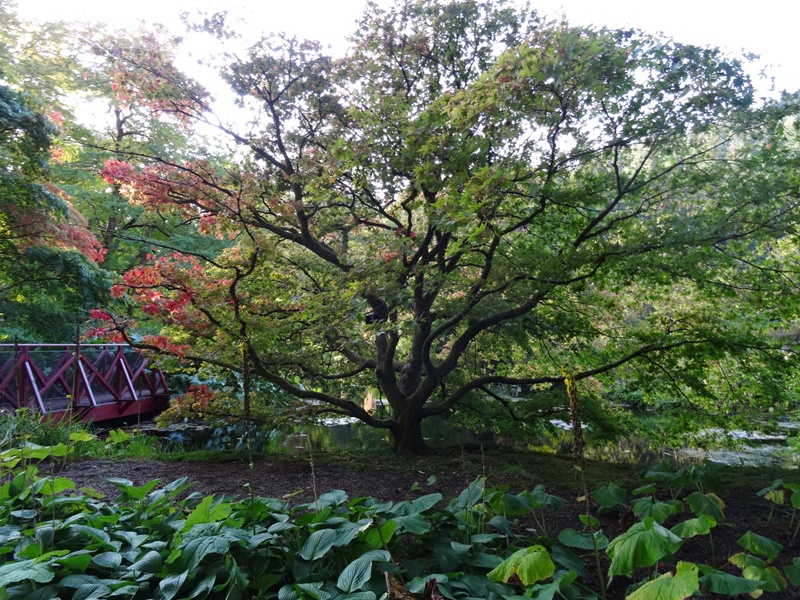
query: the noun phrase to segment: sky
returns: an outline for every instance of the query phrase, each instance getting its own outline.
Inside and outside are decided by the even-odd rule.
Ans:
[[[530,0],[531,7],[547,15],[565,15],[571,24],[617,27],[634,27],[653,32],[662,32],[681,42],[721,47],[734,52],[745,51],[760,54],[762,58],[751,70],[755,78],[764,67],[774,79],[776,89],[800,90],[800,3],[796,0],[763,0],[737,4],[728,0],[671,0],[667,2],[648,2],[640,0]],[[160,22],[178,28],[178,14],[183,10],[205,9],[212,11],[226,10],[232,15],[243,15],[247,27],[257,34],[282,30],[309,39],[316,39],[335,48],[345,49],[345,37],[352,31],[366,0],[134,0],[125,4],[106,0],[18,0],[18,12],[23,19],[106,21],[118,27],[134,27],[138,19]],[[769,79],[763,79],[758,87],[765,91],[770,87]]]

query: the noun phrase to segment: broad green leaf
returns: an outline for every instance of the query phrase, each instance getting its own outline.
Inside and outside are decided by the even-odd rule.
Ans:
[[[349,563],[339,576],[336,585],[337,587],[345,592],[350,593],[358,590],[369,580],[371,575],[372,562],[369,558],[360,557]]]
[[[215,584],[219,573],[222,569],[220,567],[219,571],[212,571],[203,575],[194,586],[191,592],[187,597],[191,599],[201,596],[205,598],[208,593],[212,590]]]
[[[775,479],[771,485],[756,492],[756,495],[760,496],[764,496],[769,493],[779,488],[783,483],[782,479]]]
[[[651,483],[634,489],[631,493],[635,496],[640,496],[648,494],[655,494],[657,490],[656,485]]]
[[[556,511],[561,510],[566,503],[564,499],[546,492],[544,484],[539,484],[530,492],[522,492],[532,501],[532,508],[537,508],[548,507]]]
[[[431,528],[431,523],[424,518],[421,514],[417,513],[404,516],[398,516],[393,519],[397,524],[397,533],[410,533],[420,535],[428,532]]]
[[[742,553],[738,553],[732,556],[728,559],[730,563],[742,569],[744,569],[749,566],[755,566],[759,568],[764,568],[767,566],[767,562],[762,558],[743,552]]]
[[[651,517],[658,523],[663,523],[669,517],[675,514],[677,508],[673,505],[662,502],[655,501],[650,497],[645,497],[633,501],[631,505],[634,514],[640,519]]]
[[[559,581],[554,581],[546,584],[535,584],[529,588],[531,594],[535,594],[535,598],[538,600],[553,600],[559,591],[561,586]]]
[[[607,555],[613,559],[609,571],[610,576],[632,574],[635,567],[647,567],[651,566],[664,557],[675,553],[682,543],[682,540],[649,518],[642,522],[636,523],[627,531],[611,541],[606,551]]]
[[[227,518],[232,513],[232,508],[230,504],[225,502],[219,502],[215,503],[214,495],[209,495],[204,498],[186,518],[182,531],[187,533],[195,524],[212,523],[219,522]]]
[[[45,484],[39,492],[43,495],[55,495],[67,490],[74,489],[76,484],[70,479],[63,477],[55,477],[57,478],[44,480]]]
[[[171,574],[166,576],[159,584],[159,589],[166,600],[170,600],[176,596],[187,577],[189,573],[187,570],[179,574]]]
[[[589,495],[597,502],[601,509],[609,510],[615,507],[624,501],[627,494],[626,491],[616,484],[612,482],[596,490]]]
[[[752,531],[748,531],[736,542],[746,550],[754,554],[767,557],[771,560],[776,558],[783,548],[782,545],[767,538],[754,533]]]
[[[545,548],[540,545],[535,545],[528,548],[522,549],[514,553],[497,567],[487,574],[488,580],[496,582],[508,582],[516,577],[525,585],[530,585],[551,577],[555,571],[555,566]]]
[[[149,551],[127,568],[131,571],[149,573],[156,573],[163,567],[163,561],[159,553],[155,551]]]
[[[750,565],[743,570],[742,574],[744,578],[756,581],[762,581],[759,588],[769,592],[776,592],[785,590],[788,587],[785,579],[777,568],[772,566],[761,568],[754,565]]]
[[[91,554],[86,551],[78,551],[59,558],[55,562],[59,565],[67,568],[74,572],[84,572],[92,560]]]
[[[330,490],[320,495],[317,504],[319,504],[319,508],[325,505],[330,505],[339,506],[347,503],[348,499],[347,493],[343,490],[335,489],[337,490]]]
[[[112,591],[112,590],[108,585],[101,583],[97,583],[93,584],[86,584],[81,586],[76,589],[72,597],[72,600],[92,600],[108,598]]]
[[[313,583],[301,583],[295,584],[295,589],[296,589],[316,600],[327,600],[330,598],[330,594],[322,589],[324,584],[315,582]]]
[[[588,514],[580,514],[578,517],[581,523],[586,526],[590,526],[595,527],[600,524],[600,520],[592,515]]]
[[[778,505],[783,505],[785,501],[785,490],[773,490],[767,493],[766,493],[764,497],[765,499]]]
[[[509,537],[513,536],[514,534],[512,530],[511,522],[505,517],[501,515],[495,515],[489,520],[488,525],[496,529],[505,535]]]
[[[626,598],[626,600],[683,600],[691,596],[699,590],[698,573],[698,567],[691,563],[679,562],[675,574],[667,573],[655,579],[644,584]]]
[[[483,496],[485,485],[485,481],[481,478],[480,478],[470,484],[467,488],[463,490],[455,500],[454,505],[459,508],[469,508],[474,506]]]
[[[4,588],[0,588],[0,600],[9,600],[11,597],[14,600],[61,600],[59,593],[59,586],[52,584],[42,586],[37,586],[34,591],[30,592],[26,589],[23,597],[21,594],[20,586],[7,590]],[[29,584],[32,589],[33,587],[31,584]],[[73,596],[70,600],[74,600]]]
[[[783,568],[784,572],[787,578],[792,585],[796,586],[800,586],[800,557],[794,557],[792,565],[788,565]]]
[[[359,533],[368,529],[373,522],[372,518],[367,518],[354,522],[346,521],[334,529],[337,536],[334,546],[341,547],[348,545]]]
[[[710,515],[702,514],[699,517],[692,518],[677,524],[670,529],[671,532],[682,539],[688,539],[700,535],[705,535],[709,533],[712,528],[716,526],[716,522]]]
[[[484,553],[478,553],[468,556],[465,561],[467,565],[492,570],[498,567],[503,561],[503,559],[495,554]]]
[[[384,547],[389,543],[398,527],[398,522],[395,520],[389,520],[379,527],[372,527],[366,531],[365,540],[369,547],[375,549],[379,549]]]
[[[336,530],[326,529],[316,531],[310,535],[301,549],[299,555],[306,560],[313,561],[322,557],[334,546],[336,539]]]
[[[70,442],[90,442],[96,438],[90,433],[86,431],[78,431],[70,434],[69,439]]]
[[[608,540],[601,531],[595,532],[594,537],[588,532],[580,533],[571,528],[563,529],[559,534],[558,539],[562,544],[570,547],[589,550],[598,549],[605,549],[609,544]]]
[[[111,570],[117,569],[122,564],[122,555],[118,552],[103,552],[92,557],[92,561],[100,567]]]
[[[709,493],[703,494],[697,491],[686,497],[685,501],[695,515],[706,514],[714,518],[717,523],[721,523],[724,519],[724,513],[725,503],[715,493]]]
[[[55,535],[55,531],[53,527],[48,525],[37,527],[35,533],[35,540],[44,548],[49,547],[52,543]]]
[[[185,569],[191,571],[207,556],[211,554],[218,554],[223,555],[227,553],[231,542],[231,538],[219,535],[205,536],[192,539],[186,543],[182,549],[182,553],[181,558]]]
[[[442,495],[439,493],[433,493],[408,501],[403,501],[396,504],[388,513],[399,516],[406,516],[415,515],[426,511],[442,500]]]
[[[586,570],[586,565],[583,558],[568,548],[561,545],[554,545],[551,549],[551,557],[555,563],[567,569],[576,573],[582,577],[588,577],[588,573]]]
[[[529,498],[523,495],[516,495],[505,493],[500,497],[501,499],[499,510],[504,516],[512,518],[523,515],[531,511],[532,507]]]
[[[704,589],[716,594],[729,595],[735,595],[751,593],[759,588],[763,581],[757,580],[751,580],[721,571],[715,570],[713,572],[703,575],[699,580]]]
[[[55,573],[48,568],[48,565],[39,563],[34,559],[17,561],[0,566],[0,588],[5,587],[11,584],[28,580],[39,583],[46,583],[54,579]]]
[[[488,534],[482,533],[480,534],[476,534],[471,536],[470,541],[474,544],[488,544],[494,541],[505,539],[505,536],[498,534]]]

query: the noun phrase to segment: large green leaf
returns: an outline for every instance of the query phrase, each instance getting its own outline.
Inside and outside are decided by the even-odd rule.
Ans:
[[[372,560],[362,556],[353,561],[343,570],[339,576],[336,584],[338,588],[348,593],[354,592],[358,590],[370,579],[372,564]]]
[[[630,529],[610,542],[606,552],[612,560],[608,575],[631,575],[635,567],[647,567],[651,566],[664,557],[675,553],[682,543],[682,540],[663,527],[658,525],[651,517],[642,522],[634,524]]]
[[[105,569],[114,570],[120,566],[122,562],[122,555],[118,552],[105,552],[94,555],[91,560],[100,567]]]
[[[224,520],[231,514],[232,510],[231,505],[225,502],[215,502],[214,495],[209,495],[204,498],[187,517],[184,524],[183,532],[189,531],[194,525],[208,523],[215,523]]]
[[[97,600],[107,598],[111,595],[112,590],[108,585],[101,583],[94,584],[86,584],[76,588],[71,600]]]
[[[656,501],[649,497],[644,497],[633,501],[631,505],[633,512],[637,518],[641,519],[652,517],[658,523],[662,523],[669,517],[676,513],[676,509],[675,505],[663,502]]]
[[[231,543],[233,540],[229,537],[221,535],[213,535],[215,536],[200,537],[192,539],[183,545],[181,557],[185,569],[191,571],[207,556],[213,554],[223,555],[227,553]]]
[[[626,600],[683,600],[691,596],[699,590],[698,573],[698,567],[691,563],[679,562],[675,574],[667,573],[655,579],[644,584],[626,598]]]
[[[784,566],[784,572],[788,580],[795,586],[800,586],[800,557],[794,557],[792,565]]]
[[[768,592],[776,592],[785,590],[788,586],[786,580],[777,568],[773,566],[769,566],[762,568],[755,565],[751,565],[744,568],[742,574],[744,578],[762,582],[758,588]]]
[[[373,549],[379,549],[385,547],[391,540],[399,525],[396,520],[388,520],[379,527],[373,527],[367,530],[364,538],[369,547]]]
[[[748,531],[736,542],[751,553],[769,558],[770,560],[774,560],[783,549],[782,545],[767,538],[754,533],[752,531]]]
[[[178,574],[168,574],[159,584],[159,588],[163,596],[166,600],[170,600],[177,595],[181,587],[186,580],[189,574],[188,570]]]
[[[50,581],[54,578],[55,574],[47,564],[39,563],[34,559],[18,561],[0,566],[0,588],[16,583],[28,580],[39,583],[46,583]]]
[[[461,509],[473,507],[476,504],[482,499],[485,487],[485,482],[483,478],[479,478],[470,484],[467,488],[462,491],[452,504],[456,507]]]
[[[575,548],[592,550],[595,549],[604,549],[608,546],[609,542],[605,535],[600,531],[596,531],[593,536],[588,532],[580,533],[570,527],[559,532],[558,541],[567,546]]]
[[[329,529],[322,529],[311,534],[304,544],[299,553],[300,556],[306,560],[312,561],[323,557],[330,549],[334,547],[337,537],[336,531]]]
[[[495,582],[512,582],[518,579],[523,585],[529,585],[551,577],[555,571],[555,566],[546,549],[539,544],[517,551],[504,561],[497,567],[486,575],[489,580]]]
[[[424,512],[428,510],[443,499],[441,493],[433,493],[408,501],[403,501],[396,504],[388,513],[399,516],[409,516]]]
[[[431,528],[431,523],[418,513],[414,513],[406,516],[398,516],[393,519],[397,524],[397,533],[412,533],[418,535],[427,533]]]
[[[320,495],[316,503],[311,505],[318,509],[328,505],[339,506],[348,502],[348,494],[343,490],[335,489],[337,490],[330,490]]]
[[[700,535],[707,535],[713,527],[717,524],[714,518],[706,514],[701,514],[700,516],[686,520],[673,526],[670,530],[675,535],[683,539],[688,539]]]
[[[345,521],[335,528],[335,530],[337,537],[334,545],[337,547],[342,547],[348,545],[359,533],[368,529],[373,522],[372,518],[367,518],[365,519],[361,519],[357,522]]]
[[[605,510],[609,510],[624,502],[627,494],[625,490],[616,484],[612,482],[592,492],[591,497],[597,502],[601,509]]]
[[[161,555],[155,551],[149,551],[128,567],[130,571],[149,573],[156,573],[163,567],[163,561]]]
[[[757,580],[751,580],[721,571],[716,570],[712,570],[699,578],[700,583],[704,589],[716,594],[727,595],[735,595],[751,593],[759,588],[763,581]]]
[[[706,514],[714,518],[717,523],[721,523],[724,519],[724,512],[725,504],[723,500],[713,493],[709,493],[703,494],[698,491],[691,493],[685,500],[694,514],[697,515]]]

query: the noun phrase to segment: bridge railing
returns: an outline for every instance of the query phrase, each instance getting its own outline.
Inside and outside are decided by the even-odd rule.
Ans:
[[[120,405],[117,411],[98,411],[114,416],[133,413],[128,406],[146,400],[149,408],[155,398],[165,402],[170,395],[164,375],[159,369],[150,369],[146,358],[134,348],[123,344],[88,344],[84,345],[54,344],[0,344],[0,404],[9,409],[27,408],[45,415],[69,413],[90,414],[93,410],[110,405]]]

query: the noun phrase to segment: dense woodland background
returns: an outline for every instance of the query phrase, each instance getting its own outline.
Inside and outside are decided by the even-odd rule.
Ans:
[[[790,415],[796,408],[798,161],[797,94],[759,100],[739,57],[641,32],[571,27],[503,3],[442,2],[399,2],[389,10],[368,4],[344,56],[329,56],[318,43],[274,34],[247,45],[220,15],[188,16],[184,34],[162,30],[122,32],[58,22],[36,27],[18,20],[12,3],[0,4],[0,245],[0,334],[5,341],[125,340],[155,353],[189,390],[188,408],[199,397],[230,410],[275,412],[299,400],[305,412],[334,412],[389,431],[396,451],[410,453],[422,449],[421,421],[442,414],[473,427],[503,429],[527,435],[558,417],[610,430],[625,424],[630,408],[656,408],[675,417],[674,432],[720,423],[730,427]],[[200,37],[215,60],[192,73],[178,69],[175,58]],[[387,410],[375,413],[362,403],[367,395],[387,402]]]

